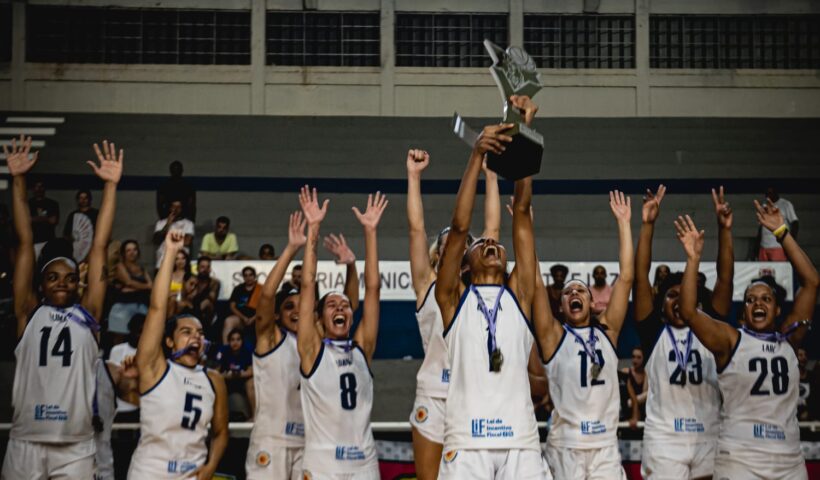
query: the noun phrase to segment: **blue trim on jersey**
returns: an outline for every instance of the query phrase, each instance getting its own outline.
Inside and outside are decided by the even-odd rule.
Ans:
[[[276,351],[280,346],[284,344],[288,333],[286,329],[278,327],[282,333],[282,337],[280,341],[267,352],[262,354],[257,354],[255,348],[253,352],[253,356],[257,358],[263,358],[268,356]]]
[[[419,313],[421,309],[425,304],[431,292],[433,292],[436,283],[435,279],[428,288],[428,289],[424,297],[422,302],[418,306],[414,312]]]
[[[116,410],[117,397],[118,397],[117,393],[117,388],[109,369],[108,361],[104,360],[105,359],[100,359],[101,362],[103,362],[104,369],[107,377],[111,383],[114,393],[113,398],[113,402]]]
[[[167,360],[166,361],[166,368],[164,372],[158,381],[151,387],[146,391],[144,392],[140,392],[140,396],[145,396],[147,395],[157,387],[166,377],[171,368],[171,362]]]
[[[615,354],[617,358],[617,349],[608,335],[607,335],[605,330],[599,326],[595,325],[593,325],[590,327],[597,329],[604,337],[610,345],[615,353]]]
[[[465,288],[464,292],[463,292],[456,309],[454,314],[449,325],[443,330],[443,337],[446,338],[448,333],[452,328],[468,295],[470,294],[470,288]]]
[[[359,351],[362,355],[364,359],[371,377],[372,378],[374,378],[374,375],[370,367],[370,363],[368,362],[367,357],[361,346],[354,342],[353,345],[354,349]]]
[[[721,368],[716,365],[716,373],[719,375],[730,365],[737,350],[740,344],[743,335],[742,331],[738,330],[738,337],[737,341],[732,350],[727,361],[726,365],[722,368]]]
[[[518,309],[524,319],[527,326],[532,335],[535,336],[534,327],[532,323],[528,317],[524,314],[523,310],[520,305],[516,296],[512,290],[506,285],[504,285],[504,289],[509,293]]]
[[[15,345],[15,351],[17,346],[23,338],[34,316],[40,308],[46,305],[42,302],[37,304],[37,306],[29,312],[24,329],[23,333],[17,338]]]
[[[543,365],[548,365],[559,351],[568,333],[566,329],[562,328],[563,333],[560,339],[558,344],[555,349],[550,358],[543,362],[545,364]],[[543,355],[542,357],[542,362],[543,360]]]
[[[301,360],[300,363],[300,373],[304,379],[310,379],[317,369],[321,361],[323,354],[325,346],[323,340],[320,344],[320,349],[318,353],[315,361],[310,371],[306,375],[303,371],[301,365]]]

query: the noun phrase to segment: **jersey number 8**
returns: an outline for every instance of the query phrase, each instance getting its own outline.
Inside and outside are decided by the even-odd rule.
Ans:
[[[342,408],[346,410],[352,410],[356,408],[357,400],[357,383],[355,375],[352,373],[345,373],[340,376],[341,402]]]

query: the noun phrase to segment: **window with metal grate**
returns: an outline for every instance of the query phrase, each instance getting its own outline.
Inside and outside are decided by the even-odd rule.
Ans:
[[[634,16],[596,15],[559,15],[529,14],[524,16],[524,48],[533,57],[540,68],[588,68],[621,69],[635,67],[635,33]]]
[[[396,15],[395,30],[396,54],[396,66],[439,67],[486,67],[492,63],[483,45],[483,40],[488,39],[501,46],[508,45],[508,14],[489,14],[467,13],[454,14],[424,13],[401,13]]]

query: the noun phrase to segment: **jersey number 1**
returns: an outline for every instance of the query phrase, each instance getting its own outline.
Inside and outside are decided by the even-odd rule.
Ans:
[[[71,354],[72,356],[70,328],[66,327],[60,331],[51,352],[51,356],[62,357],[62,367],[69,367],[71,364]],[[52,328],[44,326],[41,330],[41,336],[39,358],[39,366],[47,366],[48,362],[48,346]]]

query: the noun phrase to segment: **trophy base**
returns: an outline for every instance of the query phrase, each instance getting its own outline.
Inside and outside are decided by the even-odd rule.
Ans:
[[[504,133],[512,136],[513,140],[507,144],[504,152],[500,155],[487,151],[487,166],[503,178],[507,180],[513,181],[537,174],[540,170],[544,148],[543,143],[543,136],[522,123],[518,123],[516,126]]]

